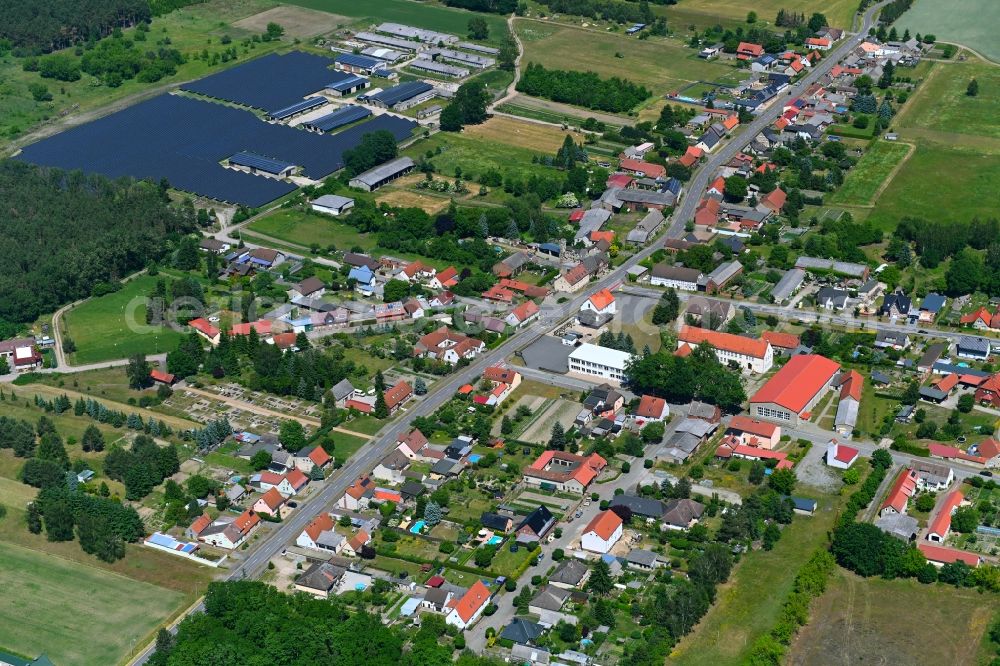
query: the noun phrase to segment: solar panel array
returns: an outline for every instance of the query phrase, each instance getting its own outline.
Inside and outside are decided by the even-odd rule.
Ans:
[[[302,124],[303,128],[320,132],[328,132],[372,115],[371,111],[366,108],[354,105],[348,105],[332,113]]]
[[[408,81],[395,86],[378,93],[367,95],[368,99],[374,100],[380,102],[390,108],[399,103],[410,99],[433,89],[433,86],[423,81]]]
[[[269,113],[268,117],[274,120],[282,120],[299,113],[325,105],[329,101],[324,97],[310,97],[282,109]]]
[[[290,127],[263,122],[250,112],[178,95],[161,95],[113,114],[74,128],[26,147],[17,159],[45,166],[103,174],[113,178],[127,176],[158,181],[165,177],[174,188],[219,200],[256,207],[274,200],[296,189],[295,184],[225,168],[219,163],[244,150],[301,166],[306,177],[321,179],[343,166],[342,153],[359,144],[363,134],[379,130],[389,130],[399,140],[410,136],[417,123],[395,116],[383,115],[334,135],[321,135]]]
[[[276,111],[299,101],[308,94],[323,90],[328,84],[338,82],[354,75],[330,69],[334,63],[332,59],[299,51],[294,51],[284,55],[270,54],[238,66],[183,85],[183,90],[267,111]]]
[[[285,170],[295,166],[294,164],[244,151],[231,156],[229,159],[230,164],[240,166],[257,169],[273,174],[280,174]]]

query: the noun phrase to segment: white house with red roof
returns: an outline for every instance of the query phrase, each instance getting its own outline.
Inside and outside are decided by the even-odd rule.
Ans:
[[[344,494],[338,501],[338,507],[353,511],[358,511],[368,507],[375,490],[375,484],[369,476],[366,475],[359,478],[348,487]]]
[[[316,467],[322,468],[331,463],[333,459],[322,447],[317,445],[313,447],[305,447],[294,455],[294,466],[305,473],[309,473]]]
[[[836,362],[815,354],[795,355],[750,398],[749,409],[751,416],[758,419],[781,423],[797,427],[800,418],[804,418],[831,386],[839,375],[840,367]]]
[[[713,347],[719,362],[725,365],[734,364],[740,368],[757,374],[767,372],[773,365],[773,349],[767,341],[754,339],[709,329],[684,325],[677,338],[678,349],[686,344],[692,348],[705,344]]]
[[[421,282],[431,280],[436,276],[436,269],[417,260],[403,267],[393,278],[409,282]]]
[[[505,317],[504,321],[509,325],[516,328],[522,326],[538,316],[540,311],[539,306],[533,301],[528,300],[517,306]]]
[[[461,631],[473,624],[481,615],[490,602],[491,597],[489,589],[478,579],[466,592],[460,599],[450,601],[451,608],[445,619],[446,623],[456,627]]]
[[[459,272],[452,266],[449,267],[436,274],[430,279],[429,286],[434,289],[449,289],[458,284]]]
[[[658,422],[663,420],[668,417],[670,412],[669,407],[665,399],[649,395],[643,395],[634,414],[636,421],[653,422]]]
[[[830,49],[832,45],[832,40],[828,37],[810,37],[805,40],[805,45],[809,48],[821,51],[825,51]]]
[[[958,562],[962,562],[972,568],[976,568],[982,563],[982,559],[979,555],[969,552],[947,547],[935,545],[925,542],[918,542],[917,547],[930,563],[937,567]]]
[[[230,336],[245,335],[249,335],[252,329],[260,336],[267,336],[271,334],[272,330],[272,322],[269,320],[261,319],[254,322],[249,322],[234,324],[228,333]]]
[[[781,427],[771,423],[760,421],[744,415],[736,415],[731,420],[726,432],[739,438],[741,443],[747,446],[769,449],[775,448],[781,440]]]
[[[214,521],[209,520],[209,524],[204,525],[204,516],[192,525],[192,531],[196,524],[200,529],[196,536],[198,540],[220,548],[233,550],[240,546],[250,536],[260,523],[260,518],[254,510],[248,509],[235,518],[228,516],[221,516]]]
[[[422,457],[419,452],[428,444],[428,440],[419,429],[414,429],[406,433],[400,434],[397,439],[397,449],[412,461]]]
[[[300,547],[331,552],[336,554],[342,551],[346,542],[344,536],[335,532],[335,523],[330,513],[321,513],[306,526],[296,539],[296,545]]]
[[[917,476],[913,469],[905,468],[896,479],[879,510],[879,515],[884,516],[892,514],[905,514],[908,504],[909,499],[915,493],[917,486]]]
[[[954,490],[947,496],[928,526],[928,531],[926,537],[928,541],[935,543],[944,543],[950,531],[952,517],[954,513],[964,501],[964,494],[959,490]]]
[[[623,530],[623,521],[616,513],[610,510],[606,510],[597,514],[586,527],[581,537],[581,548],[587,551],[604,554],[609,552],[622,536]]]
[[[739,42],[736,53],[738,60],[752,60],[765,54],[764,46],[758,44],[743,42]]]
[[[394,414],[405,402],[409,400],[413,393],[412,388],[405,380],[400,380],[395,384],[384,392],[384,399],[390,414]]]
[[[610,290],[606,289],[601,289],[590,296],[581,306],[581,311],[588,310],[600,315],[614,315],[616,312],[616,302],[614,296]]]
[[[858,449],[841,444],[835,437],[828,442],[826,457],[826,462],[828,466],[845,470],[850,468],[858,458],[860,453]]]
[[[604,468],[608,464],[606,460],[595,452],[586,457],[563,451],[546,451],[524,470],[524,480],[527,485],[540,487],[544,484],[556,490],[582,494]]]
[[[272,487],[263,494],[251,508],[259,514],[266,514],[272,516],[280,515],[280,508],[285,505],[286,499],[277,489]]]
[[[742,443],[739,437],[732,435],[726,435],[716,450],[716,457],[723,459],[736,458],[751,460],[777,460],[776,469],[790,469],[794,467],[794,463],[789,459],[786,453],[758,447],[749,446]]]
[[[189,321],[188,325],[197,332],[199,336],[206,340],[213,346],[217,346],[220,341],[221,333],[220,329],[213,325],[207,320],[203,318],[197,318]]]
[[[278,474],[268,471],[261,472],[258,480],[258,484],[261,490],[265,492],[273,488],[277,489],[280,493],[286,497],[294,496],[300,492],[308,483],[308,477],[299,469],[294,468],[284,474]]]
[[[464,358],[472,359],[485,350],[485,343],[480,340],[466,336],[445,326],[442,326],[436,330],[421,337],[413,349],[414,356],[421,356],[427,358],[433,358],[454,365]]]

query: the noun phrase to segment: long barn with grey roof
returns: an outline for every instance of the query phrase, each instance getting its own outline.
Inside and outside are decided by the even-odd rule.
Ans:
[[[449,44],[457,42],[459,38],[454,35],[415,27],[407,25],[389,22],[384,22],[375,28],[378,32],[389,34],[406,39],[415,39],[422,42],[434,44],[444,43]]]
[[[409,63],[410,67],[421,70],[456,78],[462,78],[466,77],[471,73],[468,69],[451,65],[428,58],[421,57],[415,59]]]
[[[410,157],[399,157],[360,174],[350,180],[349,185],[368,191],[373,191],[385,184],[408,173],[416,165]]]
[[[359,32],[354,36],[358,40],[374,44],[377,44],[408,52],[419,50],[423,48],[422,44],[395,37],[369,32]]]

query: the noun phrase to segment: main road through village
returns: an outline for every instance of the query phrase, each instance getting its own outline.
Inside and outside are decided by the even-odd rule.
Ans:
[[[322,488],[307,501],[286,521],[260,541],[244,561],[233,566],[223,579],[234,580],[257,577],[265,568],[268,561],[279,553],[319,513],[331,505],[358,476],[369,471],[395,446],[398,436],[409,428],[409,422],[412,418],[431,414],[449,400],[463,384],[475,382],[485,368],[502,362],[516,351],[530,344],[575,313],[593,290],[616,287],[625,281],[627,270],[652,254],[660,244],[654,243],[630,257],[621,265],[592,284],[590,288],[565,303],[543,308],[542,315],[534,324],[514,334],[503,344],[477,358],[474,362],[434,385],[431,391],[404,414],[398,421],[388,425],[377,434],[374,441],[359,451],[353,460],[323,483]],[[666,238],[678,238],[683,235],[686,222],[693,219],[694,210],[710,179],[719,167],[733,158],[758,133],[773,122],[781,112],[783,104],[779,96],[750,123],[744,126],[739,134],[708,159],[689,183],[681,206],[675,210]],[[869,7],[863,18],[861,30],[845,39],[837,48],[831,51],[798,82],[787,89],[787,97],[792,98],[823,77],[838,62],[862,42],[873,23],[880,4]],[[151,642],[130,663],[137,665],[145,664],[156,648]],[[204,606],[200,603],[187,610],[185,615],[203,610]]]

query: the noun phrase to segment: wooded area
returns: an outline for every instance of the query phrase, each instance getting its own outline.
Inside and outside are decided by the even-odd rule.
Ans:
[[[529,63],[517,84],[517,90],[526,94],[603,111],[616,112],[627,112],[649,97],[652,93],[644,87],[618,77],[603,80],[597,73],[556,70],[549,70],[537,63]]]
[[[23,49],[27,53],[47,52],[108,35],[116,28],[126,27],[152,18],[149,0],[48,0],[44,2],[27,2],[23,0],[0,0],[0,38],[9,39],[15,49]]]
[[[166,240],[196,229],[196,217],[193,207],[175,207],[168,202],[165,189],[148,183],[125,180],[111,181],[102,177],[40,168],[14,161],[0,162],[0,235],[5,241],[0,248],[0,262],[5,268],[0,277],[0,321],[29,322],[67,302],[90,296],[99,285],[119,280],[162,256],[168,250]]]

